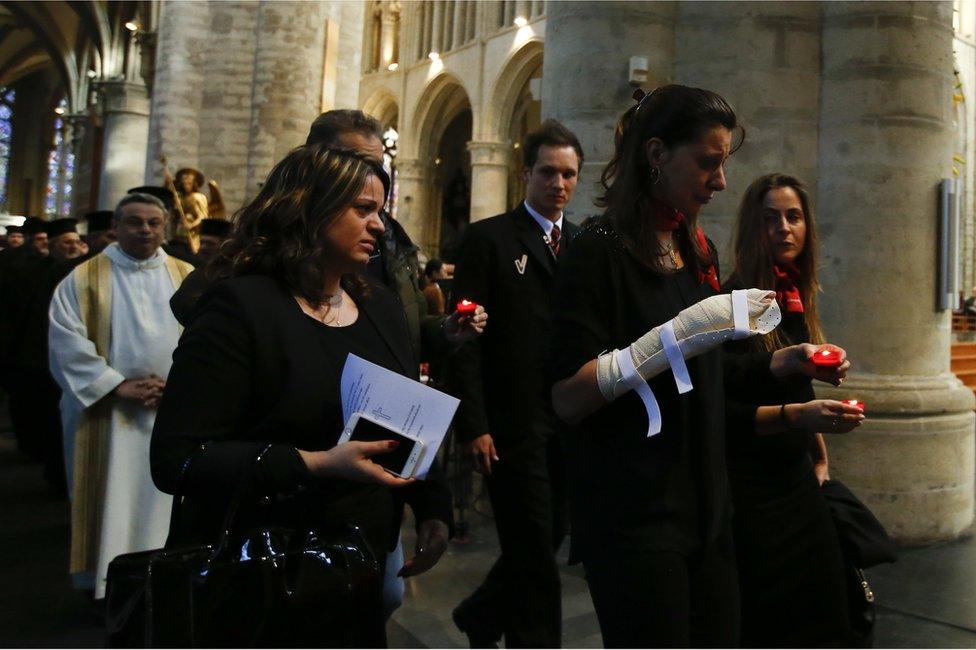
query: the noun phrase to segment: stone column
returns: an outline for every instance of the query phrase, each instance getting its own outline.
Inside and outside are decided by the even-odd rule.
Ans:
[[[91,119],[87,113],[77,113],[66,116],[66,120],[70,130],[71,150],[74,156],[74,175],[72,179],[71,216],[79,217],[89,211],[91,204],[91,198],[92,164],[90,146],[86,147],[88,137],[87,128]]]
[[[758,176],[776,171],[798,175],[815,189],[817,179],[820,96],[820,4],[811,2],[683,2],[679,4],[675,35],[674,82],[709,89],[720,94],[729,101],[747,132],[744,146],[734,155],[727,168],[727,187],[702,213],[702,225],[719,249],[723,270],[730,270],[731,234],[738,205],[746,187]]]
[[[675,4],[671,2],[586,1],[582,2],[551,2],[547,4],[545,59],[543,70],[542,117],[560,120],[579,137],[583,147],[585,161],[575,196],[566,211],[567,216],[577,223],[588,215],[599,212],[592,200],[603,192],[598,184],[601,171],[613,154],[613,137],[616,119],[633,103],[633,88],[628,82],[629,61],[632,56],[641,55],[649,58],[649,79],[644,89],[651,89],[670,79],[672,74]]]
[[[381,26],[381,36],[380,53],[381,59],[379,69],[381,71],[387,71],[390,64],[394,62],[394,48],[396,24],[396,16],[390,6],[384,6],[382,11]]]
[[[415,243],[426,250],[434,250],[432,244],[436,244],[437,233],[439,224],[430,224],[433,220],[429,206],[429,197],[432,171],[429,163],[417,159],[398,159],[396,164],[398,191],[397,219]]]
[[[314,2],[262,2],[259,6],[253,73],[251,127],[249,138],[247,196],[254,196],[271,168],[293,148],[304,143],[310,123],[318,115],[321,102],[325,22],[329,17],[330,5]],[[354,69],[358,78],[358,63]]]
[[[832,340],[849,350],[855,369],[841,389],[818,391],[824,396],[864,400],[869,419],[853,434],[830,437],[832,474],[846,482],[872,509],[895,537],[907,543],[923,543],[952,539],[971,526],[974,507],[974,395],[949,371],[950,314],[936,311],[937,227],[937,187],[940,179],[952,175],[952,3],[838,2],[823,4],[822,89],[819,197],[824,325]]]
[[[471,160],[471,208],[470,219],[472,222],[506,212],[507,207],[508,164],[512,146],[507,142],[479,142],[471,141],[466,144]]]
[[[97,205],[99,209],[112,209],[129,188],[144,184],[148,146],[150,103],[146,87],[141,84],[122,81],[100,82],[97,88],[100,96],[103,119],[103,143],[100,178]]]

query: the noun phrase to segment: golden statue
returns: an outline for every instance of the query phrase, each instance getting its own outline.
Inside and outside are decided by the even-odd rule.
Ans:
[[[174,196],[174,210],[173,239],[185,241],[194,253],[198,251],[200,243],[200,223],[207,218],[226,218],[226,210],[217,183],[211,180],[208,184],[211,196],[210,200],[200,191],[205,183],[204,175],[199,170],[189,167],[178,169],[174,177],[170,174],[165,157],[161,157],[164,169],[164,185]]]

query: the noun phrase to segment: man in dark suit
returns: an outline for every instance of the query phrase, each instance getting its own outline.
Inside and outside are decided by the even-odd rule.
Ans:
[[[461,349],[453,363],[453,385],[462,402],[456,422],[458,438],[469,450],[487,481],[502,553],[482,585],[454,610],[454,622],[467,634],[473,647],[494,645],[504,633],[507,647],[559,647],[561,634],[560,582],[554,554],[566,532],[566,491],[559,425],[550,403],[543,364],[550,336],[552,298],[558,261],[568,248],[578,228],[563,217],[563,209],[574,193],[583,156],[577,136],[556,121],[548,120],[526,137],[523,147],[526,198],[514,211],[470,224],[455,273],[455,298],[472,300],[484,306],[492,318],[482,337]]]

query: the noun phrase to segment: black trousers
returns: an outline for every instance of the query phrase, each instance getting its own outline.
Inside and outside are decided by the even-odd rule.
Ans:
[[[486,628],[494,630],[497,639],[504,635],[506,647],[561,647],[561,586],[555,554],[565,536],[567,524],[567,503],[565,463],[561,442],[554,434],[546,442],[527,449],[514,449],[496,446],[500,460],[492,464],[492,472],[487,481],[501,549],[501,556],[492,567],[483,583],[462,605],[477,615]]]
[[[11,422],[16,436],[19,450],[44,463],[44,476],[46,481],[59,492],[63,493],[66,485],[63,444],[63,436],[59,406],[61,391],[47,370],[18,368],[8,386]]]
[[[739,638],[739,592],[734,554],[730,533],[719,542],[707,545],[704,549],[691,555],[668,551],[625,551],[609,548],[604,549],[599,558],[584,562],[586,577],[599,622],[604,644],[606,648],[637,647],[737,647]]]

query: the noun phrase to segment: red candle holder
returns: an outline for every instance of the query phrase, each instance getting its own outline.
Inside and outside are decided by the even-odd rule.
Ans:
[[[460,314],[466,316],[474,315],[479,305],[471,300],[463,299],[456,304],[456,311]]]
[[[816,351],[810,359],[814,365],[822,367],[839,367],[842,362],[842,353],[840,349],[829,347],[822,347]]]
[[[864,403],[858,400],[854,399],[844,400],[843,403],[847,405],[856,407],[859,410],[863,412],[865,409]]]

